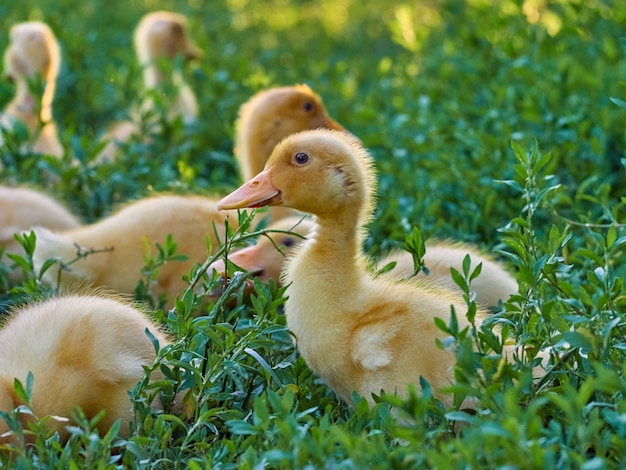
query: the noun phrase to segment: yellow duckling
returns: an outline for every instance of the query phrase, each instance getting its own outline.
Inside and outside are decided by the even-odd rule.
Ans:
[[[179,116],[187,123],[193,122],[197,118],[198,108],[196,97],[180,72],[174,71],[172,76],[167,76],[163,66],[164,59],[171,63],[179,54],[187,59],[199,58],[203,52],[190,40],[186,18],[182,14],[166,11],[156,11],[144,15],[140,21],[134,33],[134,44],[139,61],[143,68],[144,85],[146,89],[157,89],[168,81],[176,87],[177,95],[170,98],[168,119],[173,120]],[[116,123],[103,138],[109,141],[97,158],[97,162],[110,161],[114,158],[118,143],[128,141],[132,135],[139,131],[140,112],[134,111],[132,120]],[[145,112],[155,107],[150,99],[141,105],[141,110]]]
[[[101,292],[94,294],[72,294],[21,307],[12,313],[0,331],[0,410],[8,412],[23,404],[14,390],[15,377],[25,385],[28,373],[32,372],[34,380],[31,399],[34,415],[40,418],[50,415],[70,419],[66,420],[52,419],[45,424],[48,429],[57,431],[63,441],[70,436],[65,426],[73,424],[72,413],[80,407],[88,419],[92,419],[103,409],[106,413],[97,426],[103,435],[117,419],[122,419],[121,435],[129,435],[129,422],[133,419],[133,408],[128,393],[144,376],[144,366],[151,366],[156,359],[155,348],[146,333],[147,329],[157,338],[161,347],[168,345],[168,339],[144,314],[126,302],[113,297],[103,297]],[[0,418],[0,444],[17,441],[14,436],[5,434],[8,430],[7,424]],[[21,414],[23,429],[29,429],[27,423],[32,419],[30,415]],[[161,377],[160,372],[156,372],[152,378]],[[33,440],[26,434],[27,443]]]
[[[289,135],[305,130],[320,128],[343,130],[343,128],[329,116],[320,97],[308,85],[294,85],[296,86],[275,87],[260,91],[248,101],[241,106],[236,124],[234,153],[238,163],[244,181],[249,180],[262,170],[273,149],[281,140]]]
[[[0,246],[6,249],[5,253],[23,253],[22,248],[14,238],[14,234],[24,232],[35,226],[45,227],[54,230],[64,230],[78,228],[81,224],[80,220],[74,215],[62,204],[44,193],[25,187],[0,186]],[[3,257],[0,262],[10,262]],[[17,278],[18,273],[16,272],[11,276]]]
[[[455,359],[452,352],[438,349],[433,339],[445,336],[434,324],[434,317],[449,320],[451,305],[457,313],[460,328],[467,326],[465,302],[459,294],[426,282],[397,281],[384,276],[376,276],[367,269],[368,262],[361,249],[365,225],[371,217],[375,194],[376,180],[372,159],[357,138],[345,132],[318,129],[299,133],[283,140],[274,150],[262,172],[219,202],[220,209],[281,205],[316,215],[317,230],[296,252],[287,265],[284,280],[289,286],[285,312],[288,326],[295,335],[300,353],[311,368],[346,402],[351,402],[351,392],[356,391],[372,402],[372,393],[387,392],[406,396],[408,384],[418,384],[420,376],[425,377],[441,399],[450,404],[450,397],[440,395],[439,390],[452,382]],[[477,317],[482,318],[486,313],[479,309]]]
[[[58,43],[51,29],[44,23],[35,21],[16,24],[10,29],[10,43],[4,55],[5,74],[16,82],[16,95],[0,116],[0,127],[11,129],[18,120],[28,128],[33,152],[61,157],[64,151],[59,139],[56,125],[53,120],[52,109],[57,77],[60,67],[61,57]],[[32,95],[28,85],[28,81],[39,73],[46,82],[42,97]],[[3,138],[0,133],[0,146]]]
[[[271,278],[280,284],[280,276],[285,262],[304,238],[314,229],[315,225],[313,221],[299,216],[289,216],[278,220],[267,227],[268,232],[266,236],[260,238],[256,244],[228,254],[228,260],[232,263],[259,278],[263,283],[268,283]],[[219,259],[210,265],[209,270],[215,269],[218,274],[223,277],[226,273],[224,259]],[[287,233],[272,232],[276,231],[293,232],[299,235]]]
[[[181,115],[185,122],[191,122],[196,119],[198,112],[198,106],[194,93],[179,72],[175,71],[173,77],[166,77],[160,61],[164,60],[173,61],[177,56],[181,55],[188,59],[201,58],[202,52],[191,39],[188,31],[187,20],[182,14],[166,11],[156,11],[144,15],[140,21],[134,33],[134,42],[140,64],[144,67],[143,73],[145,88],[159,88],[167,79],[177,86],[178,94],[172,101],[169,118],[173,119]]]
[[[171,304],[175,295],[182,292],[188,285],[181,277],[189,271],[194,263],[202,263],[207,260],[208,252],[206,238],[211,240],[213,253],[219,246],[217,235],[223,243],[225,234],[224,221],[228,214],[217,211],[217,200],[208,197],[194,196],[161,195],[140,200],[126,206],[112,215],[95,223],[70,230],[55,232],[36,228],[37,244],[33,259],[38,270],[48,258],[56,258],[65,263],[77,259],[78,245],[84,252],[104,250],[79,259],[59,274],[58,264],[47,271],[44,280],[54,284],[59,278],[62,285],[79,281],[91,283],[96,286],[104,286],[125,293],[134,293],[139,281],[146,277],[141,272],[146,263],[146,257],[154,258],[157,253],[156,242],[164,247],[168,233],[172,234],[173,240],[178,246],[176,252],[187,256],[186,260],[170,261],[159,268],[157,277],[149,287],[155,301],[160,294],[166,294]],[[237,213],[231,212],[230,221],[237,222]]]

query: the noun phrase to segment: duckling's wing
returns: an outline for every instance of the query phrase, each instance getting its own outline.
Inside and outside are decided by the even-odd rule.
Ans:
[[[371,371],[385,367],[391,364],[394,354],[394,350],[393,343],[399,332],[396,325],[388,325],[380,323],[376,323],[363,326],[358,329],[353,337],[352,354],[352,358],[353,362],[360,365],[364,368]]]

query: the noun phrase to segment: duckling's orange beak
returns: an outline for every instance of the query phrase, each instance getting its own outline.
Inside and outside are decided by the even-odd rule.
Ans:
[[[263,274],[263,268],[259,264],[259,245],[253,245],[229,254],[228,259],[230,262],[254,275],[259,274]],[[223,259],[219,259],[209,266],[209,272],[213,269],[215,269],[218,275],[222,277],[226,275],[226,266]]]
[[[262,207],[270,205],[277,205],[281,203],[281,193],[273,185],[271,181],[271,168],[265,170],[230,194],[219,201],[218,206],[218,210],[245,208],[253,208]]]

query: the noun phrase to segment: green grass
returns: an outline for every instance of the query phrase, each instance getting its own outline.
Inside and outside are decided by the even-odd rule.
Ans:
[[[190,415],[152,414],[141,398],[155,391],[143,382],[133,392],[137,410],[136,432],[129,439],[91,434],[93,423],[83,422],[65,447],[40,431],[36,446],[20,450],[14,466],[105,468],[120,466],[167,468],[305,468],[618,468],[626,453],[625,311],[626,130],[626,62],[621,41],[626,12],[616,0],[556,1],[532,24],[534,1],[445,0],[425,2],[331,0],[254,2],[241,0],[203,2],[23,0],[0,5],[5,31],[12,23],[36,18],[48,22],[62,44],[63,62],[55,103],[55,115],[69,157],[60,162],[3,148],[0,155],[6,168],[0,179],[45,186],[50,172],[59,176],[52,190],[88,222],[108,214],[116,204],[158,191],[225,193],[241,183],[232,155],[233,127],[238,107],[260,88],[306,82],[323,97],[331,115],[363,140],[376,159],[381,193],[365,249],[375,256],[402,244],[416,225],[424,237],[464,239],[498,252],[517,277],[521,290],[492,317],[503,326],[501,333],[456,331],[449,325],[459,344],[456,395],[476,397],[482,411],[475,415],[445,409],[429,396],[403,401],[387,395],[371,411],[362,399],[353,410],[340,403],[297,355],[281,313],[285,290],[256,284],[256,296],[244,303],[236,282],[215,305],[196,306],[192,289],[180,293],[176,315],[156,312],[177,340],[162,352],[159,366],[168,378],[156,386],[169,396],[173,390],[189,391]],[[93,167],[98,135],[139,99],[140,71],[131,46],[131,32],[141,15],[151,9],[174,9],[189,16],[191,32],[206,57],[184,69],[200,103],[200,118],[195,125],[170,124],[149,144],[135,143],[128,148],[125,162]],[[552,345],[557,352],[542,382],[530,382],[530,363],[535,349]],[[4,304],[41,293],[45,289],[33,273],[1,298]],[[528,352],[509,365],[500,362],[502,337],[510,334]],[[10,101],[13,85],[1,81],[0,105]],[[83,164],[72,167],[69,156],[74,154]],[[9,38],[0,36],[3,50]]]

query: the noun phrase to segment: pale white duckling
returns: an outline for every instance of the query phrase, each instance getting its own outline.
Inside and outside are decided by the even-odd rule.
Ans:
[[[134,33],[134,42],[139,61],[143,68],[144,83],[146,88],[158,88],[168,80],[177,87],[177,96],[172,99],[169,116],[171,120],[179,116],[186,122],[192,122],[197,118],[198,110],[197,100],[191,88],[185,81],[180,71],[173,71],[173,76],[167,76],[160,63],[164,58],[171,62],[180,54],[187,59],[201,58],[202,52],[195,44],[190,37],[186,18],[182,14],[166,11],[156,11],[144,15],[140,21]]]
[[[328,115],[322,100],[308,85],[300,85],[270,88],[257,93],[240,107],[239,113],[235,128],[235,145],[234,152],[244,181],[248,181],[262,170],[273,149],[281,140],[289,135],[305,130],[320,128],[343,130],[341,126]]]
[[[202,53],[192,40],[188,32],[187,19],[182,14],[166,11],[154,11],[143,16],[134,32],[134,45],[140,64],[143,68],[143,77],[145,89],[159,89],[167,82],[176,88],[176,96],[170,97],[168,119],[173,120],[180,115],[185,123],[194,122],[198,114],[198,107],[195,95],[190,87],[185,81],[180,71],[166,72],[163,68],[164,61],[172,62],[177,56],[182,56],[188,59],[199,58]],[[114,158],[117,144],[128,141],[132,135],[139,132],[139,123],[141,113],[153,108],[154,104],[149,99],[141,104],[141,111],[133,110],[131,121],[122,121],[114,124],[104,137],[108,143],[97,158],[97,162],[110,161]]]
[[[80,220],[63,204],[45,193],[25,187],[12,187],[0,185],[0,247],[5,247],[5,254],[0,260],[5,263],[5,256],[10,253],[23,253],[23,249],[14,238],[14,234],[23,232],[35,226],[45,227],[52,230],[64,230],[78,228],[81,224]],[[17,271],[11,275],[14,277],[18,275]]]
[[[28,128],[33,152],[61,157],[64,151],[59,139],[56,125],[53,120],[52,109],[57,77],[61,61],[59,45],[51,29],[45,23],[35,21],[16,24],[10,30],[10,43],[4,55],[5,74],[16,82],[16,94],[12,101],[8,104],[0,117],[0,127],[11,129],[18,120]],[[28,86],[28,80],[34,78],[39,73],[46,84],[42,96],[33,96]],[[0,133],[0,146],[2,143],[2,137]]]
[[[481,274],[471,282],[470,288],[476,295],[475,302],[487,307],[496,306],[499,300],[505,301],[513,294],[517,292],[517,283],[514,277],[497,261],[473,246],[457,242],[435,241],[427,244],[424,261],[429,273],[426,278],[433,283],[454,290],[460,289],[449,274],[451,267],[462,273],[463,260],[468,253],[472,261],[472,269],[482,262]],[[313,230],[315,226],[313,220],[292,216],[277,221],[269,226],[267,235],[259,239],[257,244],[229,253],[228,258],[230,262],[257,277],[266,284],[271,278],[280,285],[280,275],[289,257]],[[398,250],[386,255],[377,262],[377,269],[381,269],[391,263],[395,263],[394,267],[383,275],[406,279],[414,273],[414,262],[410,253]],[[224,276],[226,272],[224,260],[220,259],[211,265],[209,269],[215,269],[219,275]],[[271,233],[275,230],[294,233]],[[421,271],[416,279],[424,277]]]
[[[145,314],[121,299],[97,291],[91,294],[72,294],[46,300],[19,308],[10,315],[0,331],[0,410],[8,412],[23,404],[14,389],[14,379],[18,379],[25,387],[28,373],[32,372],[34,380],[31,399],[33,414],[39,418],[50,415],[70,420],[50,419],[46,424],[47,429],[57,431],[63,441],[70,436],[65,426],[73,424],[72,413],[80,407],[88,419],[92,419],[103,409],[106,413],[96,427],[103,435],[117,419],[122,419],[121,434],[128,436],[130,422],[133,418],[133,407],[128,393],[144,376],[144,366],[152,366],[156,357],[155,348],[147,334],[146,329],[158,340],[161,348],[168,344],[168,339],[148,318]],[[5,433],[9,430],[6,422],[0,418],[0,444],[18,441],[16,437]],[[30,414],[20,414],[24,430],[29,430],[27,423],[32,419]],[[158,370],[151,378],[161,378]],[[32,438],[26,433],[26,441],[31,442]],[[153,406],[160,407],[157,399]]]
[[[518,284],[513,275],[507,271],[503,264],[476,247],[465,243],[450,241],[434,241],[426,244],[426,252],[423,259],[425,264],[429,271],[427,276],[421,271],[416,278],[425,277],[438,285],[455,290],[459,289],[450,274],[452,267],[460,273],[463,272],[463,260],[467,254],[471,257],[471,271],[482,263],[480,275],[471,281],[470,290],[475,293],[475,301],[484,306],[490,307],[497,306],[499,301],[506,302],[512,294],[518,293]],[[396,263],[394,267],[388,274],[401,278],[411,276],[414,272],[414,261],[409,252],[399,250],[391,253],[382,258],[377,264],[380,269],[392,262]]]
[[[426,282],[397,281],[384,276],[376,276],[367,269],[368,261],[361,251],[364,228],[371,216],[375,194],[376,180],[372,159],[357,138],[345,132],[320,129],[298,133],[285,139],[274,149],[263,172],[220,201],[219,209],[282,205],[316,215],[317,228],[287,264],[284,280],[288,286],[285,313],[288,327],[295,335],[299,351],[309,366],[346,402],[351,402],[351,392],[355,391],[372,402],[372,393],[387,392],[406,396],[408,384],[418,384],[421,375],[429,381],[436,395],[449,405],[452,399],[439,391],[453,382],[455,358],[451,350],[439,350],[434,340],[445,336],[435,325],[434,318],[450,319],[451,304],[457,313],[460,328],[467,326],[466,304],[459,294]],[[486,313],[478,308],[477,321]]]
[[[158,269],[158,275],[149,286],[155,302],[160,294],[167,294],[170,307],[175,295],[182,292],[189,284],[181,278],[197,263],[203,263],[208,257],[206,238],[210,238],[212,246],[211,253],[215,252],[224,240],[225,234],[224,222],[228,214],[231,226],[236,226],[237,212],[226,213],[217,211],[217,200],[202,196],[161,195],[147,198],[129,204],[110,216],[95,223],[70,230],[55,232],[44,229],[36,229],[37,243],[33,259],[37,270],[47,259],[55,258],[67,263],[77,258],[78,246],[85,252],[105,250],[90,254],[73,263],[60,273],[58,264],[47,271],[44,280],[55,284],[59,278],[62,285],[79,281],[91,283],[96,286],[104,286],[125,293],[134,293],[139,281],[146,276],[141,272],[148,258],[154,258],[157,253],[156,242],[165,247],[167,235],[171,234],[177,246],[177,253],[187,255],[187,260],[169,261]]]

